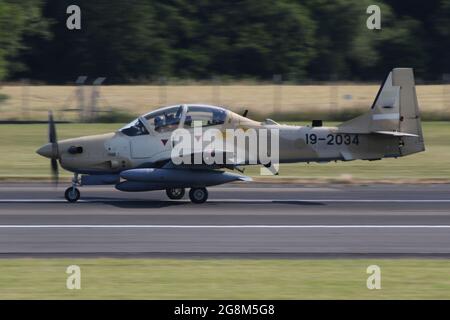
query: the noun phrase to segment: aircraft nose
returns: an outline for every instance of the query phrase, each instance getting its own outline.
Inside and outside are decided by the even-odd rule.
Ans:
[[[53,151],[52,144],[50,143],[48,143],[44,145],[37,150],[36,153],[44,157],[51,158],[52,156]]]

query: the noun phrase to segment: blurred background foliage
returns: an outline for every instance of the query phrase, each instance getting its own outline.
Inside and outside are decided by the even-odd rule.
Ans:
[[[161,77],[172,79],[210,80],[215,76],[235,80],[245,79],[266,80],[277,74],[283,74],[283,80],[297,83],[319,80],[347,80],[356,81],[379,80],[394,66],[414,67],[418,78],[429,81],[442,81],[442,73],[450,73],[450,60],[448,54],[450,47],[450,0],[407,1],[395,0],[374,1],[368,0],[137,0],[130,1],[113,0],[0,0],[0,80],[13,81],[24,78],[38,82],[60,84],[71,83],[82,74],[108,77],[108,83],[139,83],[160,81]],[[71,30],[66,29],[67,7],[73,4],[80,5],[82,16],[82,30]],[[381,7],[381,30],[367,30],[367,7],[374,3]]]

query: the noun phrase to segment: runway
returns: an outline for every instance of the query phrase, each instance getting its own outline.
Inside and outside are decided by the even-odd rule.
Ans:
[[[74,204],[66,203],[62,196],[65,188],[55,189],[49,185],[33,184],[4,184],[0,185],[0,257],[56,256],[129,257],[276,257],[284,258],[307,257],[364,257],[375,256],[398,257],[450,257],[450,185],[375,185],[365,186],[343,185],[318,186],[251,184],[238,184],[209,188],[210,197],[207,203],[200,205],[192,204],[186,199],[179,201],[168,201],[164,192],[122,193],[109,186],[81,188],[82,197],[80,202]]]

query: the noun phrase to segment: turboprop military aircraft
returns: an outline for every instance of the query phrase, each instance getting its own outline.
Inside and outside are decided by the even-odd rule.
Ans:
[[[161,108],[141,116],[115,132],[58,141],[53,116],[49,112],[49,142],[37,150],[37,154],[51,159],[51,167],[54,179],[58,178],[58,165],[74,174],[71,184],[64,193],[68,202],[75,202],[81,197],[77,186],[94,185],[114,185],[117,190],[132,192],[141,191],[164,190],[170,199],[182,199],[186,188],[190,188],[189,195],[191,202],[202,203],[208,199],[207,187],[235,181],[247,181],[252,179],[241,174],[243,166],[250,164],[261,164],[271,169],[277,163],[373,160],[402,157],[425,150],[420,117],[414,82],[413,70],[409,68],[395,68],[388,74],[368,112],[334,127],[324,127],[321,120],[313,120],[311,125],[303,126],[282,125],[268,119],[260,123],[247,118],[247,112],[241,115],[217,106],[194,104],[183,104]],[[253,130],[259,143],[262,139],[258,134],[264,131],[270,133],[270,145],[278,148],[269,152],[273,155],[277,153],[276,161],[271,158],[263,160],[253,142],[243,143],[245,157],[236,157],[237,148],[230,149],[226,143],[205,151],[203,141],[200,149],[179,148],[181,140],[174,133],[178,130],[194,136],[193,142],[200,140],[208,129],[214,129],[213,135],[228,136],[231,129],[246,133]],[[175,154],[191,160],[202,154],[199,161],[181,161],[173,153],[178,148]],[[208,156],[227,161],[208,162]]]

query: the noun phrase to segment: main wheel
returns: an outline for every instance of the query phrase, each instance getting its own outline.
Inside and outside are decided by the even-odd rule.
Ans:
[[[66,189],[65,194],[64,194],[67,201],[70,202],[76,202],[80,197],[80,192],[78,189],[73,187],[70,187]]]
[[[189,194],[190,200],[194,203],[203,203],[207,201],[208,197],[208,192],[206,188],[191,188]]]
[[[185,189],[183,188],[168,188],[167,190],[166,188],[166,193],[169,198],[174,200],[178,200],[184,197],[185,193]]]

